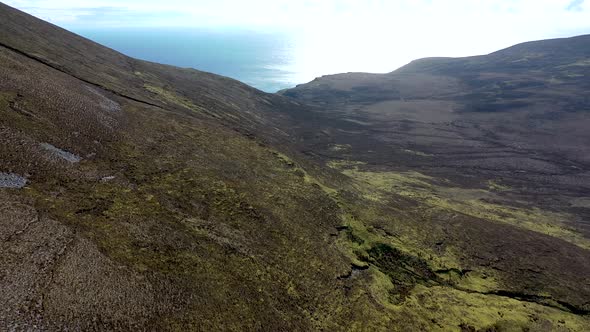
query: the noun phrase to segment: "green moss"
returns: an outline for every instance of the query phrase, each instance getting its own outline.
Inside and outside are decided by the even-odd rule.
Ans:
[[[341,169],[355,180],[338,182],[305,168],[288,156],[240,136],[201,128],[178,119],[162,121],[170,115],[124,109],[130,117],[128,134],[110,148],[109,159],[78,166],[83,174],[116,174],[115,180],[103,183],[91,177],[65,181],[58,179],[34,184],[35,197],[48,215],[69,225],[98,244],[102,252],[119,264],[128,266],[157,280],[172,280],[175,294],[192,294],[181,298],[183,309],[161,319],[164,328],[182,330],[196,326],[219,330],[243,327],[260,329],[260,322],[295,322],[292,330],[390,330],[396,326],[408,326],[416,331],[435,326],[430,317],[458,326],[463,320],[459,312],[470,308],[460,304],[452,317],[436,312],[429,315],[426,307],[444,307],[474,294],[437,289],[438,283],[483,292],[494,287],[495,277],[478,270],[462,275],[438,270],[462,269],[451,247],[436,253],[420,243],[419,232],[412,228],[391,234],[378,227],[378,221],[385,220],[395,226],[398,215],[385,208],[395,190],[425,201],[433,190],[443,192],[434,179],[415,172],[384,174],[361,171],[362,163],[352,162],[330,163],[333,168]],[[346,280],[338,279],[351,264],[369,268]],[[153,89],[177,105],[191,107],[164,90]],[[479,327],[503,322],[491,319],[475,325],[475,316],[464,321]],[[336,226],[344,226],[338,237],[328,236]],[[429,304],[421,298],[436,289]],[[218,313],[218,307],[227,307],[228,302],[233,306],[225,312]]]
[[[144,88],[148,91],[158,95],[164,102],[177,105],[187,109],[211,115],[216,117],[216,115],[209,112],[204,108],[198,106],[193,103],[190,99],[180,96],[176,93],[167,89],[149,84],[145,84]]]
[[[362,245],[365,241],[364,239],[356,235],[353,230],[347,228],[346,233],[348,240],[356,244]]]
[[[346,163],[332,163],[331,167],[340,168],[341,172],[357,181],[356,187],[366,199],[378,202],[383,202],[395,195],[401,196],[416,200],[436,209],[440,209],[465,214],[495,222],[506,223],[529,230],[559,238],[579,246],[585,249],[590,249],[590,241],[565,225],[565,221],[571,219],[567,214],[542,210],[536,207],[528,208],[520,208],[489,202],[501,200],[493,192],[455,187],[450,187],[448,181],[442,180],[444,186],[436,184],[441,181],[417,172],[379,172],[363,171],[359,169],[359,164],[348,162]],[[496,185],[496,190],[505,188]]]
[[[549,330],[584,331],[590,320],[586,317],[576,315],[534,303],[524,302],[509,298],[495,295],[486,295],[472,292],[468,292],[444,285],[437,285],[418,283],[410,290],[406,294],[404,301],[391,301],[390,293],[398,287],[387,274],[375,268],[371,268],[367,271],[372,279],[368,289],[372,297],[391,311],[392,316],[400,317],[399,324],[423,330],[439,330],[460,331],[461,327],[466,328],[470,327],[474,331],[544,331]]]
[[[561,329],[573,331],[583,331],[589,322],[587,318],[571,314],[555,309],[532,303],[527,303],[504,297],[493,295],[486,295],[465,292],[448,287],[436,286],[429,287],[417,285],[408,297],[404,306],[400,306],[396,310],[407,312],[416,317],[423,317],[427,321],[433,322],[430,328],[456,326],[459,330],[459,325],[470,326],[477,330],[485,331],[494,327],[496,331],[541,330],[557,330]]]
[[[360,207],[353,209],[360,214],[356,217],[349,213],[345,213],[341,216],[343,224],[346,228],[344,240],[339,244],[343,251],[349,253],[348,255],[355,264],[364,265],[370,260],[370,256],[367,252],[376,246],[383,244],[390,246],[402,252],[404,255],[424,259],[428,258],[428,263],[431,270],[435,271],[439,270],[458,269],[462,268],[461,267],[452,248],[448,246],[444,252],[435,252],[430,248],[421,246],[418,242],[418,235],[415,230],[404,230],[404,233],[399,233],[394,236],[386,234],[374,227],[370,226],[372,220],[383,218],[383,216],[371,214],[374,208],[365,204]],[[353,242],[349,235],[352,234]]]
[[[416,245],[412,245],[410,240],[400,237],[393,238],[379,233],[366,227],[364,223],[349,215],[343,216],[346,226],[344,241],[341,245],[344,250],[348,250],[353,264],[362,266],[370,263],[375,285],[370,285],[373,290],[379,289],[384,294],[373,294],[387,303],[398,304],[402,303],[416,285],[445,285],[475,292],[488,292],[498,289],[498,282],[494,272],[486,269],[463,272],[455,259],[455,255],[451,252],[440,256],[429,250],[421,249]]]
[[[426,261],[417,257],[407,254],[386,244],[381,243],[374,246],[367,251],[370,261],[391,279],[393,286],[389,291],[389,301],[395,304],[403,302],[414,287],[418,284],[436,284],[440,283],[438,276],[432,271]]]
[[[477,292],[484,293],[490,292],[499,289],[500,284],[496,275],[496,271],[489,269],[482,268],[476,271],[471,271],[461,276],[453,281],[457,288],[461,289],[465,289]]]
[[[505,191],[510,190],[510,187],[505,185],[503,185],[495,181],[491,180],[489,180],[488,183],[488,187],[490,190],[497,191]]]
[[[288,167],[296,174],[298,174],[303,177],[305,182],[321,188],[321,190],[333,198],[337,196],[338,190],[326,185],[321,181],[310,175],[307,171],[300,167],[290,158],[284,154],[278,152],[274,152],[274,155],[278,157],[281,162]]]
[[[455,326],[459,331],[459,325],[470,326],[477,330],[534,330],[549,326],[555,328],[566,327],[574,331],[582,331],[587,320],[582,317],[536,303],[530,303],[495,295],[486,295],[501,288],[501,280],[496,271],[483,267],[472,270],[463,270],[452,247],[446,247],[444,252],[435,252],[420,245],[407,229],[394,235],[384,233],[370,225],[381,217],[379,206],[386,205],[389,199],[396,196],[411,198],[433,209],[433,214],[438,209],[469,214],[497,222],[521,223],[525,220],[538,221],[540,216],[547,218],[546,212],[534,209],[522,209],[490,203],[476,198],[489,198],[493,193],[483,190],[464,189],[456,187],[448,187],[449,181],[435,179],[416,172],[376,172],[360,171],[363,163],[340,161],[329,165],[355,180],[354,186],[365,200],[356,207],[346,205],[359,215],[343,214],[343,224],[347,227],[340,244],[343,251],[349,250],[352,261],[371,265],[366,273],[371,280],[367,287],[372,297],[385,307],[392,311],[392,317],[400,316],[407,317],[407,322],[421,322],[420,329],[429,330]],[[529,229],[534,225],[523,225]]]
[[[342,169],[361,165],[365,165],[366,163],[358,161],[338,160],[332,160],[327,163],[328,168],[329,167],[335,169]]]

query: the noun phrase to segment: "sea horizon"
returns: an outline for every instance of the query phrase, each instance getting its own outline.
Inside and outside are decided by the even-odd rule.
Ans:
[[[310,81],[315,77],[304,77],[304,73],[298,72],[296,64],[294,38],[285,32],[272,32],[246,31],[235,29],[161,28],[78,28],[71,31],[129,56],[143,60],[181,67],[195,69],[233,78],[263,91],[272,93]]]

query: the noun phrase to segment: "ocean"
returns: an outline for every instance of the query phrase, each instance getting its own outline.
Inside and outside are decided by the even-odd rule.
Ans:
[[[73,29],[74,32],[132,57],[150,61],[182,67],[188,67],[230,77],[267,92],[275,92],[282,89],[293,87],[297,84],[306,82],[314,77],[303,78],[296,68],[295,62],[294,40],[288,33],[247,31],[226,29],[220,30],[196,29],[148,28],[125,28],[121,29]]]

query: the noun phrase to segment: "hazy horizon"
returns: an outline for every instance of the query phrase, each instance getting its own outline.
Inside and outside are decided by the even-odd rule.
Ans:
[[[191,31],[208,31],[215,35],[230,35],[242,34],[257,40],[269,37],[279,48],[273,51],[281,57],[275,62],[273,53],[262,56],[262,52],[272,52],[270,47],[256,49],[257,44],[240,41],[240,52],[250,53],[249,47],[266,59],[258,67],[270,69],[269,75],[280,76],[285,83],[305,83],[319,76],[345,72],[362,72],[381,73],[390,72],[416,59],[427,57],[455,57],[487,54],[522,42],[579,35],[590,33],[590,3],[582,0],[525,0],[476,2],[463,0],[450,3],[439,0],[404,1],[369,1],[339,0],[294,2],[281,0],[254,0],[246,3],[232,0],[202,1],[171,0],[164,3],[152,0],[138,1],[8,0],[7,4],[136,57],[158,62],[160,58],[138,51],[155,52],[165,55],[157,46],[131,48],[113,38],[109,39],[110,31],[135,31],[138,38],[146,40],[147,36],[141,36],[141,31],[175,31],[175,38],[191,42],[200,42],[191,38]],[[195,55],[198,49],[188,47],[192,53],[178,56],[184,58],[193,55],[195,60],[175,62],[170,56],[164,56],[164,63],[195,68],[227,75],[227,71],[214,71],[218,66],[198,66],[204,60]],[[185,48],[165,50],[171,52],[184,52]],[[275,36],[282,36],[283,41],[274,41]],[[228,75],[249,82],[247,78]],[[260,69],[251,73],[263,73]]]
[[[304,74],[297,71],[290,37],[281,33],[263,34],[230,29],[168,28],[130,28],[92,29],[74,29],[78,34],[132,57],[153,62],[201,70],[233,78],[264,91],[273,92],[292,87],[305,81]]]

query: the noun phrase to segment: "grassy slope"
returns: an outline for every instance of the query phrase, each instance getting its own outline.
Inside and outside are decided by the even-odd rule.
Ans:
[[[47,296],[43,290],[29,298],[17,293],[2,299],[26,307],[38,298],[44,298],[41,325],[87,327],[96,316],[103,324],[126,328],[133,324],[180,330],[190,326],[211,329],[263,326],[270,329],[286,328],[305,330],[321,324],[337,326],[346,315],[338,310],[349,310],[337,303],[343,298],[336,277],[349,269],[348,264],[330,240],[329,234],[339,222],[337,207],[321,189],[311,184],[273,149],[192,112],[185,101],[177,104],[166,95],[164,102],[173,105],[171,109],[152,107],[117,97],[19,55],[3,50],[3,78],[4,101],[2,110],[2,169],[27,176],[30,182],[25,189],[5,192],[21,203],[8,205],[7,209],[19,211],[21,204],[34,207],[38,214],[68,227],[74,242],[90,240],[112,263],[140,275],[150,293],[135,305],[141,308],[130,317],[104,311],[101,307],[112,306],[124,309],[127,304],[121,299],[92,299],[94,284],[81,284],[89,292],[71,296],[71,285],[54,285],[52,280],[71,278],[82,270],[65,271],[48,279],[37,261],[29,261],[20,265],[8,257],[4,263],[8,272],[17,273],[23,265],[28,266],[40,277],[39,288],[57,288]],[[82,162],[74,165],[53,157],[38,147],[42,141],[84,157]],[[97,94],[119,105],[115,111],[97,108]],[[29,311],[2,323],[30,322]],[[67,244],[60,255],[67,255],[74,247]],[[47,248],[40,247],[29,254],[43,254]],[[98,264],[92,256],[84,264],[91,266]],[[50,263],[59,272],[61,262]],[[27,228],[13,237],[26,236]],[[35,73],[36,80],[24,79]],[[12,307],[2,306],[11,313]],[[324,316],[334,312],[334,318]]]
[[[588,88],[590,35],[569,38],[526,43],[483,56],[463,58],[432,58],[417,60],[394,72],[384,75],[356,73],[326,76],[282,93],[317,105],[313,124],[297,127],[298,132],[303,138],[301,145],[323,161],[338,160],[361,161],[386,171],[416,170],[452,183],[451,186],[487,191],[489,183],[499,183],[508,189],[492,198],[517,206],[544,209],[567,215],[567,227],[586,237],[590,236],[590,211],[580,199],[590,193],[588,115]]]
[[[589,214],[583,198],[589,194],[587,88],[589,36],[527,43],[485,56],[453,59],[438,58],[418,60],[395,72],[386,75],[353,73],[323,77],[280,94],[317,105],[314,113],[294,128],[301,138],[299,146],[317,161],[333,167],[356,182],[355,190],[368,200],[396,208],[389,216],[401,213],[405,218],[396,218],[395,227],[384,221],[364,221],[364,226],[374,224],[388,236],[402,237],[408,250],[420,253],[443,271],[472,274],[487,277],[485,282],[477,281],[472,286],[483,284],[486,292],[499,293],[539,302],[559,304],[570,292],[583,313],[590,297],[587,290],[588,260]],[[489,274],[502,280],[499,285],[489,281]],[[387,220],[386,215],[377,215],[377,219]]]
[[[486,245],[467,242],[460,230],[474,223],[486,229],[486,222],[467,214],[459,218],[450,216],[458,207],[427,210],[428,201],[389,191],[396,182],[418,192],[415,181],[376,172],[368,178],[361,170],[342,165],[345,176],[311,162],[281,143],[290,138],[281,125],[310,113],[304,108],[291,120],[284,115],[298,106],[287,100],[258,92],[237,82],[217,76],[129,59],[10,9],[2,7],[2,42],[15,51],[0,47],[0,138],[0,171],[26,176],[30,182],[24,189],[1,189],[2,286],[0,327],[28,329],[35,325],[43,328],[197,330],[402,330],[515,328],[583,330],[587,320],[554,299],[581,307],[586,288],[571,275],[551,274],[522,286],[501,269],[484,268],[474,254],[494,252]],[[539,236],[499,225],[491,231],[542,244],[552,243]],[[42,148],[44,142],[84,158],[73,164]],[[575,264],[586,258],[575,247],[559,244],[564,254]],[[531,287],[531,294],[544,293],[538,298],[522,298],[521,287]],[[581,299],[574,296],[571,287],[582,287]],[[442,246],[436,237],[449,231]],[[515,295],[496,292],[514,288]],[[520,251],[500,254],[527,255]]]

